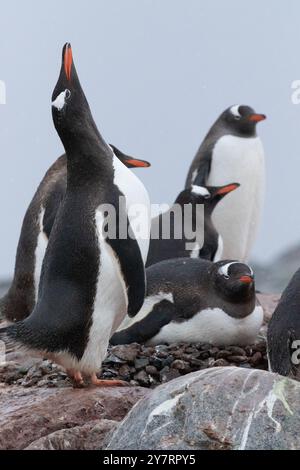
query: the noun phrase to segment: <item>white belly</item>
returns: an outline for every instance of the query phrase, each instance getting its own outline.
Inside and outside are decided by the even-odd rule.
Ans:
[[[88,342],[83,356],[80,361],[66,352],[62,352],[56,355],[59,363],[63,363],[64,368],[78,370],[88,375],[97,371],[101,368],[101,364],[106,356],[110,337],[116,330],[124,318],[126,314],[128,306],[128,299],[126,286],[121,273],[119,262],[110,246],[101,235],[104,218],[102,211],[96,211],[96,221],[99,247],[100,251],[100,263],[95,297],[92,316],[92,325],[90,329]]]
[[[218,308],[204,310],[196,314],[190,320],[180,323],[171,322],[163,327],[157,335],[147,343],[155,345],[165,343],[185,342],[188,343],[209,343],[216,346],[241,345],[247,345],[251,344],[255,341],[261,327],[263,319],[263,311],[261,306],[256,306],[252,313],[243,319],[236,319],[228,315]]]
[[[235,182],[241,185],[238,189],[226,196],[217,206],[213,214],[213,220],[217,229],[222,236],[224,245],[222,259],[234,259],[247,262],[256,236],[261,214],[264,198],[265,176],[264,152],[260,138],[242,138],[228,135],[221,138],[214,148],[211,169],[207,184],[213,186],[217,186]]]
[[[126,198],[128,217],[133,231],[141,252],[144,263],[145,263],[147,258],[149,247],[150,238],[151,218],[150,201],[148,193],[143,184],[135,174],[130,170],[114,155],[113,160],[113,164],[115,172],[114,182],[119,188]]]

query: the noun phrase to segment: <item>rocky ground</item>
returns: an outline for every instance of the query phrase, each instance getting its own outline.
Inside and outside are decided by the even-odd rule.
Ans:
[[[77,391],[72,389],[72,383],[61,368],[47,360],[38,359],[17,351],[7,351],[6,362],[0,366],[0,416],[5,417],[5,426],[0,427],[0,449],[21,448],[68,448],[99,448],[104,438],[126,414],[134,403],[150,389],[195,371],[222,366],[236,366],[243,369],[253,369],[267,370],[267,360],[265,340],[266,325],[278,301],[279,296],[259,295],[265,314],[265,323],[257,343],[244,347],[234,345],[224,348],[220,348],[207,344],[186,344],[160,345],[155,347],[136,344],[115,346],[110,349],[104,363],[100,377],[108,379],[115,378],[128,382],[128,386],[117,390],[107,389],[103,391],[93,388]],[[83,414],[88,413],[90,419],[73,419],[76,408],[82,409],[82,404],[85,399],[89,402]],[[115,399],[114,394],[122,394],[125,405],[120,412],[114,415]],[[108,413],[100,414],[94,410],[104,406],[99,397],[103,399],[102,392],[110,405]],[[69,394],[75,409],[66,408]],[[54,414],[50,419],[51,407],[53,407]],[[27,423],[25,432],[22,423]],[[92,437],[84,439],[84,435]]]

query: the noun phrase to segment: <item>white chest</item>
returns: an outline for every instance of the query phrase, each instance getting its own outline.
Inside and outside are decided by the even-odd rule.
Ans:
[[[225,312],[218,308],[204,310],[194,315],[191,319],[181,323],[172,322],[164,326],[161,330],[149,343],[154,344],[181,342],[188,342],[195,343],[199,342],[209,343],[217,346],[238,345],[245,345],[252,344],[255,340],[261,327],[263,319],[263,312],[262,307],[256,306],[252,313],[243,319],[236,319],[226,314]]]
[[[208,184],[220,185],[235,182],[246,185],[246,188],[241,188],[241,192],[248,189],[253,181],[263,180],[264,174],[264,153],[262,144],[259,137],[249,138],[243,138],[234,136],[226,135],[217,142],[213,150],[212,162],[210,175],[208,180]],[[233,196],[238,190],[230,195]]]
[[[242,138],[231,136],[224,136],[219,140],[214,148],[210,174],[208,180],[208,185],[217,186],[235,182],[240,184],[239,188],[226,196],[217,206],[213,214],[213,220],[224,241],[224,250],[222,258],[237,259],[244,261],[248,259],[256,234],[263,206],[265,182],[265,167],[263,146],[259,138]]]

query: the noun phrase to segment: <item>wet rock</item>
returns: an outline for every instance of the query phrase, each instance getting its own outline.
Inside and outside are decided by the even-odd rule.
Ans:
[[[82,426],[76,426],[70,429],[63,429],[50,434],[35,441],[28,446],[25,450],[101,450],[107,443],[108,436],[119,426],[117,421],[102,419],[100,420],[96,420]]]
[[[120,425],[110,440],[106,450],[185,450],[189,451],[202,450],[239,450],[300,449],[300,386],[299,382],[267,372],[236,367],[219,367],[193,373],[177,379],[158,387],[147,397],[141,400]]]
[[[122,420],[135,403],[149,392],[146,388],[136,387],[117,387],[109,388],[91,387],[83,389],[73,389],[69,386],[65,388],[40,388],[36,387],[26,388],[15,386],[5,386],[1,388],[0,399],[0,450],[19,449],[24,449],[32,443],[57,431],[85,425],[103,419],[118,421]]]

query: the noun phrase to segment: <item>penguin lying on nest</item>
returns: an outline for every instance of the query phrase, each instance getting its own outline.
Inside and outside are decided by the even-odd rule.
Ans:
[[[66,192],[67,180],[67,155],[62,155],[47,171],[36,192],[26,212],[23,222],[17,250],[15,265],[14,276],[12,283],[6,295],[0,301],[0,315],[11,321],[19,321],[24,319],[32,312],[37,300],[42,264],[50,235],[55,219]],[[149,167],[150,163],[146,161],[137,159],[130,156],[126,155],[114,146],[110,145],[115,155],[123,164],[129,168],[144,167]]]
[[[289,376],[293,378],[300,379],[300,268],[294,275],[281,297],[280,301],[272,316],[268,327],[267,336],[267,346],[269,362],[269,369],[274,372],[284,376]]]
[[[146,266],[150,266],[164,260],[185,257],[198,258],[198,257],[212,261],[219,261],[222,257],[222,249],[223,247],[222,238],[218,233],[212,221],[212,215],[218,203],[227,195],[238,188],[240,185],[236,183],[231,183],[224,186],[214,187],[204,187],[197,185],[197,180],[192,187],[181,192],[169,210],[152,219],[151,226],[151,236],[148,256]],[[170,230],[166,237],[164,231],[169,224]],[[197,211],[203,204],[203,213]]]
[[[61,72],[52,96],[52,114],[55,127],[66,151],[68,168],[66,193],[54,222],[43,263],[37,302],[33,312],[24,320],[9,326],[0,334],[1,339],[10,340],[40,354],[63,366],[76,384],[83,385],[85,376],[91,378],[92,383],[99,386],[122,385],[120,381],[99,380],[96,375],[106,354],[110,337],[120,324],[128,311],[128,316],[134,316],[142,306],[145,294],[145,280],[144,261],[148,253],[149,237],[139,237],[129,219],[129,208],[137,203],[144,207],[142,225],[150,234],[150,204],[147,192],[136,176],[119,161],[101,136],[94,122],[87,100],[81,87],[73,61],[71,45],[66,44],[63,50]],[[116,210],[117,220],[125,220],[129,236],[125,237],[119,236],[119,224],[116,228],[116,237],[110,237],[106,230],[106,213],[108,206]],[[119,197],[125,197],[127,204],[120,204]]]
[[[217,346],[238,345],[247,345],[254,342],[262,325],[263,317],[263,311],[256,298],[253,273],[252,269],[243,263],[232,261],[223,261],[212,263],[206,260],[182,258],[160,262],[146,269],[147,279],[147,294],[142,308],[134,319],[126,318],[119,329],[110,340],[111,344],[127,344],[133,342],[155,344],[183,342],[192,343],[210,343]]]

